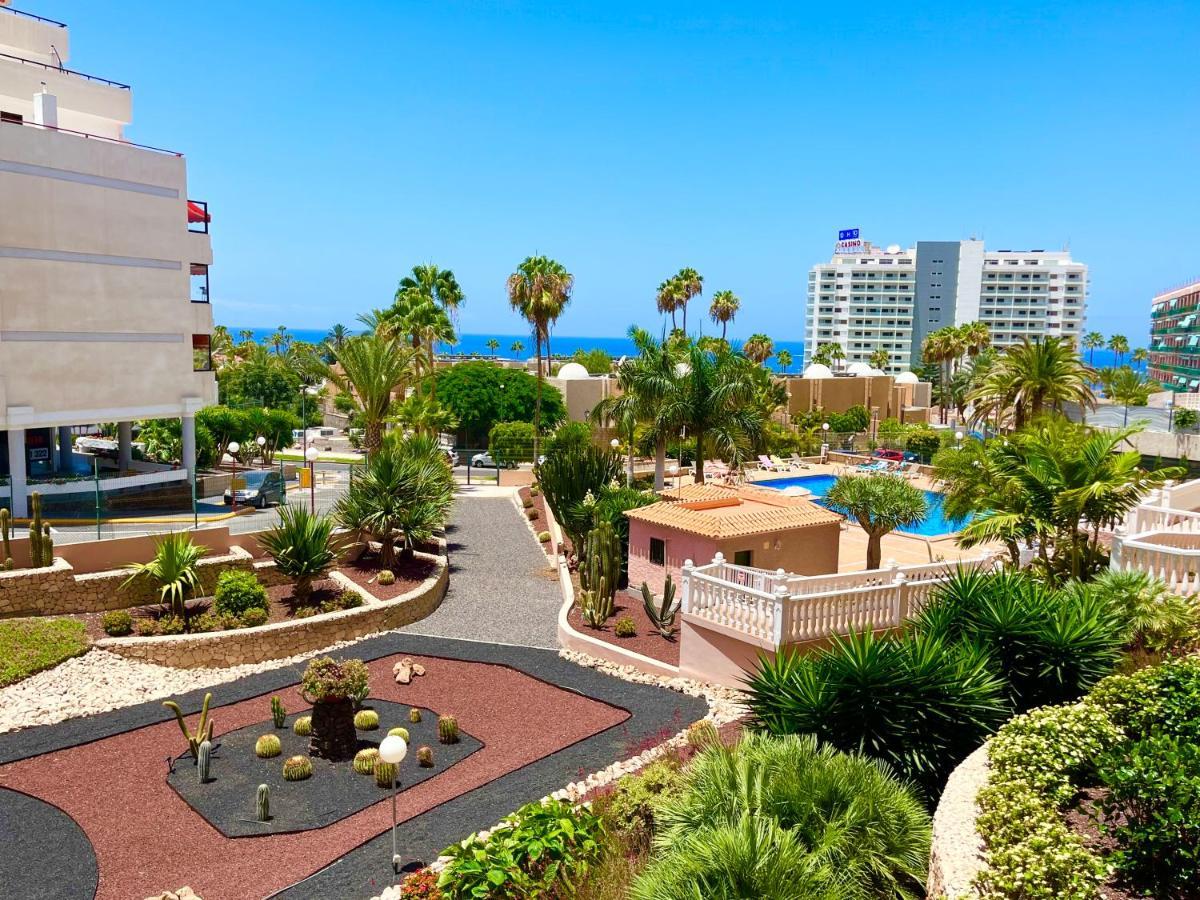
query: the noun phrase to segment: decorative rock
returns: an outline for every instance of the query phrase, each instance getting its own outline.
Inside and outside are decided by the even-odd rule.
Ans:
[[[426,673],[424,666],[415,662],[409,657],[405,657],[393,666],[393,673],[398,684],[410,684],[413,676],[422,676]]]

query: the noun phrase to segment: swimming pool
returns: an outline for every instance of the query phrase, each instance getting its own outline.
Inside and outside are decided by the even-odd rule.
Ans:
[[[943,496],[939,493],[926,490],[927,512],[926,517],[915,526],[899,530],[904,532],[924,536],[936,536],[948,534],[958,531],[970,519],[950,520],[946,518],[943,508]],[[756,482],[756,486],[781,490],[793,486],[801,487],[811,492],[816,500],[820,501],[836,481],[837,477],[830,475],[811,475],[768,480]]]

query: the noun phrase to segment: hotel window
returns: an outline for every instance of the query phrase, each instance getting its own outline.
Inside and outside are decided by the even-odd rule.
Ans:
[[[209,334],[193,334],[192,338],[193,358],[193,372],[205,372],[213,370],[211,352],[211,339]]]
[[[651,537],[649,543],[649,559],[651,564],[661,566],[665,565],[665,541],[659,538]]]

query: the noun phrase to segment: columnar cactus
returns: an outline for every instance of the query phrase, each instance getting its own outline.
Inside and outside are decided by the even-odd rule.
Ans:
[[[661,602],[656,602],[652,591],[647,583],[643,582],[641,587],[644,609],[651,622],[658,630],[662,636],[669,638],[672,633],[672,627],[679,609],[679,604],[675,599],[676,590],[671,575],[668,574],[664,584]]]
[[[11,544],[11,524],[12,518],[11,513],[6,507],[0,510],[0,538],[2,538],[3,551],[0,560],[6,570],[10,570],[14,567],[12,563]]]
[[[282,750],[282,745],[280,740],[275,734],[267,734],[259,737],[256,742],[255,747],[256,756],[260,758],[273,758],[281,754]]]
[[[438,737],[440,742],[444,744],[453,744],[459,742],[459,728],[455,716],[441,716],[438,721]]]
[[[360,751],[354,756],[353,765],[354,770],[360,774],[369,775],[373,773],[375,765],[379,759],[379,752],[377,748],[368,748]]]
[[[270,797],[269,786],[266,784],[260,784],[257,789],[256,800],[256,817],[258,821],[265,822],[269,820],[270,816]]]
[[[311,716],[306,715],[299,717],[293,722],[293,729],[294,733],[300,736],[310,736],[312,729],[312,725]]]
[[[188,728],[180,707],[175,701],[165,701],[162,705],[174,712],[180,728],[188,742],[194,760],[198,761],[200,743],[212,739],[214,722],[207,716],[212,693],[206,693],[204,698],[199,722],[194,735]]]
[[[377,712],[373,710],[362,710],[354,715],[354,724],[356,729],[366,731],[375,730],[379,728],[379,716]]]
[[[49,566],[53,563],[53,542],[50,536],[50,526],[42,522],[42,513],[41,496],[39,492],[32,492],[29,497],[31,513],[31,519],[29,529],[29,543],[32,567],[37,568]]]
[[[621,545],[620,538],[610,523],[604,522],[589,531],[586,539],[581,563],[578,570],[581,588],[580,597],[580,609],[585,622],[594,627],[600,627],[613,613],[615,595],[620,577],[621,559]]]
[[[420,767],[427,768],[432,767],[434,763],[433,758],[433,752],[431,748],[427,746],[421,746],[417,752],[417,760]]]
[[[389,788],[393,787],[397,776],[398,768],[396,764],[383,762],[382,760],[376,760],[373,771],[376,783],[379,787],[385,788]]]
[[[271,708],[274,727],[278,729],[284,727],[286,716],[286,711],[279,697],[273,696],[271,699]]]
[[[414,724],[422,722],[422,717],[421,710],[417,708],[411,708],[409,712],[409,721]]]
[[[283,776],[286,781],[297,781],[304,780],[312,776],[313,772],[311,760],[307,756],[298,755],[287,758],[283,766]]]
[[[393,727],[388,732],[388,736],[400,736],[406,743],[409,741],[410,737],[408,729],[401,727]]]
[[[204,784],[210,780],[210,772],[212,745],[209,740],[204,740],[199,745],[197,759],[197,771],[199,783]]]

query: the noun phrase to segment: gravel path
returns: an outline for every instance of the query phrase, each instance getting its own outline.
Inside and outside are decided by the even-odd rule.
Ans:
[[[557,614],[562,601],[556,574],[510,498],[459,497],[447,533],[451,572],[449,590],[440,608],[430,616],[406,628],[403,632],[545,648],[557,648]]]

